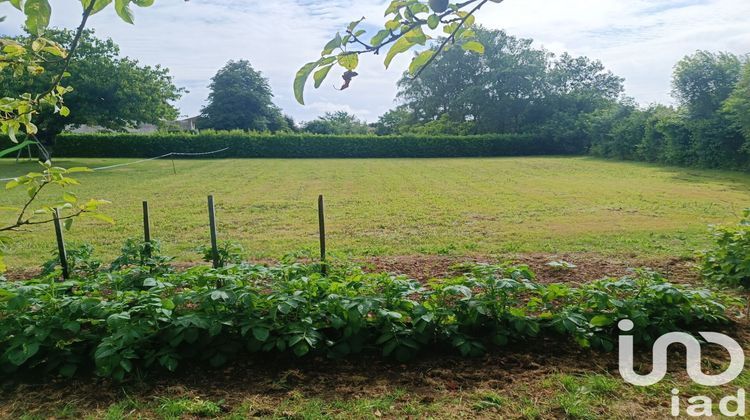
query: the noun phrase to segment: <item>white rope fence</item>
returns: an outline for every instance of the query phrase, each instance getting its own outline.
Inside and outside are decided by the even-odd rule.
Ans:
[[[182,152],[172,152],[162,155],[154,157],[131,162],[106,166],[90,168],[94,171],[99,171],[106,170],[138,164],[169,157],[180,156],[204,156],[216,154],[226,151],[230,149],[230,147],[225,148],[213,151],[205,152],[188,153]],[[0,178],[0,181],[10,181],[16,178]]]

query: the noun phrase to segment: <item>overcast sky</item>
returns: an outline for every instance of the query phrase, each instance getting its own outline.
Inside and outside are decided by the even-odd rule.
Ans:
[[[192,116],[198,113],[207,96],[209,79],[230,59],[247,59],[269,79],[278,105],[297,120],[309,120],[326,111],[347,110],[370,122],[393,106],[397,79],[408,64],[409,57],[401,57],[386,71],[379,56],[368,56],[361,65],[360,74],[348,91],[338,92],[332,86],[340,81],[331,77],[316,91],[309,85],[306,94],[307,106],[299,106],[293,98],[291,86],[295,72],[303,63],[317,59],[324,43],[351,20],[366,15],[368,27],[383,23],[384,0],[281,0],[263,1],[241,0],[157,0],[153,7],[145,9],[135,7],[136,25],[132,26],[119,20],[111,8],[91,18],[90,23],[99,36],[112,37],[121,47],[122,53],[146,64],[162,64],[171,70],[177,84],[191,91],[177,103],[183,115]],[[728,51],[743,55],[750,52],[750,0],[507,0],[501,4],[490,3],[478,14],[478,22],[488,27],[502,29],[514,35],[533,38],[536,44],[554,52],[566,51],[600,60],[612,71],[626,79],[626,93],[644,105],[655,102],[670,103],[670,76],[674,62],[698,49]],[[53,7],[53,26],[74,28],[80,16],[79,0],[51,0]],[[5,3],[0,8],[0,16],[7,15],[7,20],[0,24],[0,35],[18,34],[23,20],[20,14]]]

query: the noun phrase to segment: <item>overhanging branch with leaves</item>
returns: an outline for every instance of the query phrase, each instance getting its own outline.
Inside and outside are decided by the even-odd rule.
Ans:
[[[339,33],[323,48],[320,59],[306,64],[297,72],[294,83],[294,93],[298,102],[304,105],[304,90],[307,82],[312,74],[315,89],[320,87],[336,64],[344,69],[342,90],[347,88],[356,74],[360,55],[371,53],[378,56],[385,47],[389,47],[384,62],[387,69],[395,57],[400,54],[420,46],[424,47],[433,37],[426,32],[441,29],[446,36],[436,49],[428,49],[421,52],[414,57],[409,67],[409,73],[414,77],[418,77],[424,68],[430,65],[440,53],[457,44],[466,51],[482,54],[485,48],[477,39],[476,34],[472,28],[475,23],[475,13],[489,2],[500,3],[505,0],[470,0],[450,5],[448,0],[431,0],[426,2],[417,0],[397,0],[391,2],[384,14],[389,18],[382,29],[377,32],[369,41],[365,41],[366,30],[359,28],[365,18],[349,23],[343,36]]]

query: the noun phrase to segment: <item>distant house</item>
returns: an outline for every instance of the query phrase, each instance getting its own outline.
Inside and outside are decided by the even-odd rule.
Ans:
[[[176,121],[177,126],[180,131],[197,131],[197,120],[199,119],[199,115],[194,117],[191,117]]]
[[[82,134],[105,133],[116,132],[113,130],[98,126],[81,125],[79,126],[68,126],[65,131],[71,133]],[[152,124],[143,124],[136,127],[129,127],[125,129],[125,132],[131,133],[146,134],[153,133],[159,131],[159,126]]]

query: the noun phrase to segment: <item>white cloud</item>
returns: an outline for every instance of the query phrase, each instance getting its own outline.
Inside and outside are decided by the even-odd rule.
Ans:
[[[357,113],[360,118],[372,121],[393,105],[396,89],[395,84],[409,59],[403,56],[387,71],[383,69],[382,57],[366,57],[350,90],[339,92],[332,87],[341,80],[332,77],[317,91],[308,86],[306,97],[309,105],[303,108],[293,100],[291,85],[295,72],[302,64],[315,58],[326,41],[349,21],[364,15],[370,24],[381,24],[386,0],[285,0],[263,1],[231,0],[160,0],[150,9],[136,9],[136,26],[124,24],[109,10],[93,17],[90,23],[99,35],[111,37],[121,46],[122,52],[147,64],[161,64],[171,69],[178,83],[192,91],[178,103],[183,114],[196,115],[207,95],[209,78],[229,59],[247,59],[269,78],[279,106],[297,119],[308,120],[325,111],[341,109]],[[480,13],[478,21],[488,27],[505,29],[512,34],[535,39],[537,44],[555,52],[568,51],[602,60],[614,72],[626,78],[627,93],[643,103],[669,101],[669,81],[672,67],[681,57],[698,49],[725,50],[740,53],[750,52],[750,0],[507,0],[502,5],[489,4]],[[80,13],[80,3],[75,0],[53,0],[53,25],[74,28]],[[9,16],[0,26],[0,33],[17,33],[22,21],[20,15],[6,4],[0,6],[0,14]]]

